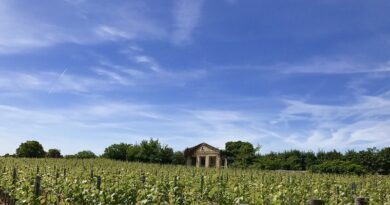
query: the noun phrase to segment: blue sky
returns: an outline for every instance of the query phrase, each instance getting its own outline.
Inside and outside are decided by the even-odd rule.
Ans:
[[[263,153],[290,149],[313,150],[331,150],[364,149],[368,147],[384,147],[390,144],[390,2],[386,0],[370,1],[362,0],[328,1],[306,0],[289,1],[281,0],[178,0],[160,1],[144,0],[122,1],[78,0],[39,1],[1,0],[0,8],[0,154],[13,153],[21,142],[32,139],[40,141],[46,148],[60,148],[65,155],[88,149],[100,154],[108,145],[121,142],[134,143],[154,137],[178,150],[204,141],[223,149],[225,141],[242,140],[261,145]]]

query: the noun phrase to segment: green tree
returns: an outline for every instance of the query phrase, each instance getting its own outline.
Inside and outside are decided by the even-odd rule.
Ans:
[[[337,160],[341,160],[343,159],[343,155],[339,152],[335,150],[326,152],[324,151],[320,151],[318,152],[316,158],[317,156],[317,160],[320,164],[321,163],[325,161]]]
[[[61,153],[59,149],[49,149],[47,153],[47,157],[50,158],[62,158],[62,157]]]
[[[174,152],[173,159],[172,163],[174,164],[181,165],[185,164],[185,158],[183,152],[179,151],[175,151],[177,152]]]
[[[81,151],[74,155],[73,156],[73,157],[81,159],[87,159],[94,158],[98,157],[91,151],[86,150],[82,151]]]
[[[378,173],[386,175],[390,174],[390,147],[387,147],[378,152]]]
[[[121,160],[125,161],[127,158],[127,153],[129,146],[130,145],[123,143],[119,143],[121,144],[114,144],[106,148],[104,152],[103,157],[116,160]]]
[[[126,157],[128,161],[141,161],[141,147],[138,145],[129,145],[127,149]]]
[[[324,173],[344,174],[364,174],[368,171],[362,166],[349,161],[336,160],[332,160],[330,161],[325,161],[317,165],[315,165],[311,167],[311,171],[315,172]]]
[[[256,152],[259,150],[259,146],[258,148],[254,148],[252,144],[248,142],[236,141],[234,142],[227,142],[225,145],[225,154],[227,155],[228,159],[230,162],[230,164],[236,167],[247,167],[251,165],[256,156]]]
[[[160,158],[161,145],[158,140],[156,140],[150,139],[149,141],[145,140],[143,140],[140,144],[140,159],[142,162],[157,163],[161,161]]]
[[[43,148],[43,147],[39,142],[35,141],[26,141],[19,146],[16,151],[16,155],[19,157],[36,158],[40,158],[45,157],[46,154]]]
[[[162,148],[161,148],[160,152],[159,156],[160,154],[160,162],[164,164],[168,164],[173,162],[174,153],[172,148],[171,148],[166,145]]]

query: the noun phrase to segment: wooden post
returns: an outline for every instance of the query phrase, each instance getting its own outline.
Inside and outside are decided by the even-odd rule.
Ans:
[[[355,196],[357,187],[356,183],[353,182],[351,185],[351,192],[352,196]]]
[[[177,185],[177,176],[174,176],[174,187],[178,186]]]
[[[37,198],[39,197],[40,193],[41,189],[40,191],[41,178],[40,176],[36,176],[35,178],[34,187],[34,197]]]
[[[357,197],[355,200],[355,204],[358,205],[368,205],[369,204],[369,200],[367,198],[361,197]]]
[[[203,191],[204,181],[204,177],[205,176],[201,175],[200,182],[200,191],[202,197],[203,195]]]
[[[97,176],[97,189],[100,190],[101,188],[101,177],[99,176]]]
[[[146,179],[145,175],[143,174],[145,173],[142,173],[140,178],[143,185],[145,183]]]
[[[308,205],[325,205],[325,202],[323,200],[317,199],[311,199],[308,201]]]
[[[94,177],[94,173],[92,168],[90,171],[90,178],[93,178]]]
[[[13,185],[15,185],[17,180],[17,170],[14,166],[13,171],[13,176],[12,174],[13,178],[13,182],[12,180]]]

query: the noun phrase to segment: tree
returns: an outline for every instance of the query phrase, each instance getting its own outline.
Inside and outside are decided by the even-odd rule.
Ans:
[[[7,153],[2,157],[15,157],[15,155],[11,155],[8,153]]]
[[[116,160],[120,160],[125,161],[127,158],[127,152],[130,145],[123,143],[119,143],[121,144],[114,144],[106,148],[104,152],[103,157]]]
[[[237,141],[235,142],[227,142],[225,145],[225,154],[227,155],[228,159],[233,166],[240,167],[247,167],[251,165],[256,156],[256,152],[260,149],[258,148],[260,147],[254,148],[252,144],[248,142]]]
[[[381,174],[387,175],[390,174],[390,147],[388,147],[383,149],[379,152],[378,153],[378,168],[379,166],[378,172]]]
[[[49,149],[47,153],[47,157],[50,158],[62,158],[62,157],[61,153],[59,149]]]
[[[172,163],[174,155],[173,149],[171,148],[166,145],[162,148],[161,149],[159,154],[160,162],[164,164]]]
[[[325,161],[336,160],[340,160],[344,157],[343,156],[340,152],[338,152],[335,150],[327,152],[321,151],[320,150],[317,154],[317,159],[319,163],[321,163]]]
[[[26,142],[21,144],[17,149],[16,151],[16,155],[19,157],[36,158],[40,158],[45,157],[46,153],[45,152],[42,145],[39,142],[35,141],[26,141]]]
[[[82,151],[81,151],[74,155],[75,158],[84,159],[94,158],[98,157],[91,151],[86,150]]]
[[[150,139],[149,141],[145,140],[142,141],[140,145],[140,157],[141,161],[146,162],[152,163],[156,163],[161,162],[160,158],[159,154],[160,155],[161,146],[158,140],[156,140]]]
[[[311,171],[315,172],[326,173],[345,174],[360,174],[358,175],[364,174],[368,171],[362,166],[349,161],[336,160],[332,160],[330,161],[325,161],[317,165],[315,165],[311,167]]]
[[[174,164],[181,165],[185,164],[185,158],[183,152],[179,151],[175,151],[177,152],[174,152],[173,156],[173,160],[172,163]]]
[[[140,161],[141,159],[141,147],[138,145],[129,145],[127,149],[127,155],[126,157],[128,161]]]

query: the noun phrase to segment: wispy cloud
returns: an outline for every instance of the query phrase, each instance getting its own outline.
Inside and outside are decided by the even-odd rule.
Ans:
[[[12,1],[5,0],[0,2],[0,31],[0,53],[5,54],[22,52],[26,52],[32,49],[52,46],[63,43],[87,44],[98,43],[104,41],[143,39],[160,39],[164,38],[166,32],[164,28],[158,23],[158,19],[150,17],[143,12],[144,8],[140,6],[135,2],[128,2],[121,5],[117,4],[97,4],[92,6],[90,2],[84,1],[74,4],[62,5],[62,10],[58,10],[54,15],[49,9],[49,7],[41,7],[39,13],[35,13],[25,7],[30,7],[22,3],[16,3]],[[67,22],[62,20],[67,18]],[[49,16],[51,18],[43,18]],[[60,4],[63,2],[56,2]]]
[[[314,58],[303,63],[291,64],[282,64],[274,66],[274,68],[279,70],[284,73],[304,73],[311,74],[309,73],[330,74],[352,74],[365,73],[390,72],[390,62],[385,62],[381,64],[376,63],[372,63],[362,62],[356,59],[330,58]]]
[[[197,27],[201,17],[202,12],[201,11],[204,0],[176,0],[176,6],[174,10],[175,29],[173,33],[173,43],[180,45],[191,43],[193,30]]]
[[[60,81],[61,80],[67,71],[67,68],[65,69],[64,70],[59,76],[53,84],[50,89],[48,93],[51,94],[55,88],[55,87],[59,80]]]
[[[21,108],[16,106],[0,105],[0,124],[5,126],[4,132],[13,136],[22,136],[23,139],[30,137],[41,141],[46,138],[45,136],[54,134],[65,143],[59,147],[66,153],[76,152],[70,142],[80,141],[92,138],[102,138],[108,144],[98,145],[92,149],[100,154],[103,151],[98,147],[103,147],[116,142],[123,141],[131,143],[151,137],[156,137],[165,143],[169,143],[177,149],[182,149],[190,143],[194,143],[194,138],[198,143],[205,140],[217,146],[223,147],[225,140],[248,140],[252,141],[261,137],[261,132],[248,126],[243,126],[236,123],[250,124],[249,118],[244,117],[245,114],[234,111],[226,110],[203,110],[193,111],[189,108],[176,109],[176,106],[169,107],[165,106],[137,103],[120,102],[101,100],[96,100],[84,104],[66,108]],[[56,133],[59,127],[67,132]],[[15,149],[10,148],[1,152],[11,152]],[[7,142],[3,145],[11,145],[15,142]],[[75,132],[79,137],[75,138]],[[53,146],[59,146],[53,142]]]
[[[354,58],[334,57],[316,57],[303,60],[296,62],[280,62],[269,64],[254,64],[232,65],[226,65],[212,66],[218,70],[259,70],[285,74],[313,74],[336,75],[363,74],[384,73],[390,73],[390,61],[378,62],[373,62],[363,61],[359,59]]]
[[[87,92],[93,90],[99,89],[103,89],[107,83],[103,80],[96,79],[96,78],[70,74],[51,72],[27,72],[18,71],[20,72],[6,71],[0,71],[0,90],[4,91],[21,92],[37,91],[44,92],[48,92],[47,89],[50,88],[49,93],[62,92]]]
[[[93,71],[97,73],[98,75],[106,77],[111,81],[114,83],[117,83],[123,85],[130,85],[133,83],[127,78],[122,76],[116,72],[108,70],[108,69],[101,68],[97,67],[99,68],[93,68]]]
[[[296,128],[296,130],[289,134],[285,141],[302,149],[306,147],[313,149],[331,149],[336,148],[340,149],[355,148],[363,148],[373,146],[382,146],[390,143],[388,136],[388,128],[390,125],[390,99],[384,95],[376,96],[359,96],[357,102],[346,105],[330,105],[312,104],[300,101],[286,101],[288,107],[281,112],[281,121],[287,122],[292,126],[299,123],[302,129]]]

